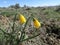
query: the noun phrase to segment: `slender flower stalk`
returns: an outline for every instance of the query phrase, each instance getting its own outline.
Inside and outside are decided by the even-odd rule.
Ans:
[[[37,28],[41,27],[41,23],[35,18],[33,18],[33,23],[35,28]]]

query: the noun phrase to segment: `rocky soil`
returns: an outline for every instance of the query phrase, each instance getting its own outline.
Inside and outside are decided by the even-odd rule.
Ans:
[[[39,31],[36,32],[39,33],[41,34],[39,36],[29,40],[23,42],[21,45],[60,45],[60,22],[56,20],[50,20],[46,21],[43,21],[42,26],[39,30]],[[12,28],[8,26],[10,26],[9,22],[10,24],[11,22],[11,26],[12,24],[11,19],[7,17],[1,16],[0,14],[0,28],[8,29],[5,31],[11,32],[7,30]],[[19,23],[19,21],[16,21],[17,26]],[[29,28],[28,26],[30,32],[31,31],[32,31],[30,26]],[[26,33],[29,35],[31,34]],[[28,30],[28,29],[27,28],[27,30]]]

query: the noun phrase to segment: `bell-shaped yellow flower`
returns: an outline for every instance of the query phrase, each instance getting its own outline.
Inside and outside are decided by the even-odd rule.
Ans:
[[[21,24],[26,23],[26,18],[21,14],[20,13],[19,18]]]
[[[41,27],[41,23],[35,18],[33,18],[33,23],[35,28],[37,28]]]

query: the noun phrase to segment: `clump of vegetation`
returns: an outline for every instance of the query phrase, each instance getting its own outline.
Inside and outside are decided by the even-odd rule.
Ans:
[[[34,36],[28,37],[29,36],[26,37],[25,29],[26,29],[27,24],[30,19],[32,20],[33,19],[32,15],[28,17],[27,21],[23,15],[21,15],[19,16],[20,26],[21,27],[17,30],[16,31],[15,27],[16,16],[17,16],[16,14],[13,21],[12,30],[9,32],[3,31],[5,30],[0,28],[1,33],[2,31],[3,36],[3,40],[1,40],[6,42],[3,44],[8,45],[18,45],[22,43],[24,41],[31,39],[40,35],[40,33],[35,35],[31,34]],[[36,31],[37,31],[41,24],[39,23],[37,19],[35,20],[34,18],[34,22],[33,20],[35,27],[36,28],[37,28]],[[24,23],[25,23],[25,24],[24,25]],[[40,24],[40,25],[39,26],[39,24]],[[38,26],[38,29],[37,27]],[[34,28],[33,27],[33,29],[34,29]]]

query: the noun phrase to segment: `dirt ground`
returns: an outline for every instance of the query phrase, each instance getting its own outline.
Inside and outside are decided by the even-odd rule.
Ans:
[[[22,45],[60,45],[60,22],[56,20],[47,20],[49,21],[44,21],[42,24],[41,28],[39,29],[38,33],[40,33],[40,35],[34,38],[23,42]],[[9,29],[11,29],[11,27],[9,27],[9,23],[13,24],[12,23],[12,22],[10,18],[2,16],[0,16],[0,28],[3,28],[8,30]],[[18,23],[20,22],[18,21],[17,21]],[[31,30],[31,28],[28,29]],[[9,32],[11,31],[7,31]],[[29,34],[28,33],[28,35],[29,35]]]

